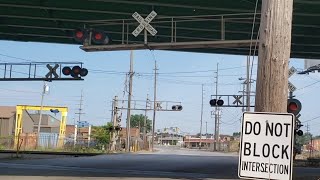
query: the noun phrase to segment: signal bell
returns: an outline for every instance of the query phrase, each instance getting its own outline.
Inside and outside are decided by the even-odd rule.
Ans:
[[[88,74],[88,70],[86,68],[82,68],[79,66],[73,66],[75,67],[70,68],[72,67],[65,67],[62,69],[62,73],[66,76],[69,76],[70,75],[75,78],[79,78],[79,76],[84,77]]]
[[[287,112],[290,113],[295,114],[293,115],[298,115],[300,113],[302,106],[301,102],[299,100],[295,99],[288,99],[287,106]]]

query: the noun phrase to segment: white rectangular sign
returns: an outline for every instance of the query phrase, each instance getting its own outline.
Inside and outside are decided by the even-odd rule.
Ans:
[[[239,161],[238,174],[240,178],[249,179],[263,179],[292,180],[293,149],[294,137],[294,131],[295,123],[293,114],[265,113],[255,113],[245,112],[243,115],[242,129],[241,134],[240,152]]]

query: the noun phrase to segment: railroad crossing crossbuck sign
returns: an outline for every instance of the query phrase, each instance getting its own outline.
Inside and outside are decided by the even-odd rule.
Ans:
[[[157,13],[154,11],[152,11],[145,19],[140,15],[136,12],[131,16],[141,24],[131,33],[136,37],[140,34],[142,30],[146,29],[152,36],[155,36],[157,34],[157,30],[152,27],[149,23],[156,17]]]
[[[48,63],[46,66],[49,70],[50,71],[46,74],[46,78],[49,78],[50,77],[51,79],[53,74],[54,78],[59,78],[59,76],[56,72],[57,68],[60,66],[57,64],[53,67],[51,67]]]
[[[235,98],[235,102],[234,100],[233,104],[237,104],[238,106],[238,104],[242,105],[241,98],[243,97],[240,95],[237,96],[237,95],[232,96]]]
[[[243,115],[242,129],[241,134],[240,153],[239,160],[238,174],[240,178],[250,179],[292,180],[293,153],[294,135],[295,124],[294,115],[287,113],[261,113],[257,112],[253,113],[249,112],[245,112]]]
[[[290,92],[292,92],[296,91],[297,88],[289,81],[288,82],[288,88]],[[297,72],[297,70],[293,67],[292,66],[289,70],[288,74],[288,78],[290,78],[293,74]]]

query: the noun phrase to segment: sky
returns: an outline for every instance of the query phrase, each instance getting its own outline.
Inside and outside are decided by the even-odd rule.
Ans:
[[[156,129],[161,129],[167,127],[179,127],[181,132],[195,134],[200,131],[202,84],[204,84],[204,95],[203,128],[202,132],[206,133],[206,121],[208,134],[214,132],[214,120],[211,116],[212,109],[209,104],[211,96],[215,94],[215,80],[217,64],[219,64],[218,89],[218,95],[239,95],[243,87],[239,78],[246,77],[246,56],[242,56],[215,54],[151,50],[134,51],[133,100],[145,100],[148,94],[153,100],[153,72],[155,59],[157,63],[159,71],[157,89],[157,100],[181,102],[184,110],[177,112],[157,112],[156,121]],[[76,45],[4,41],[0,41],[0,63],[7,62],[13,63],[22,62],[68,62],[72,61],[83,62],[83,66],[89,70],[89,74],[81,81],[57,81],[49,82],[50,92],[44,96],[44,105],[57,106],[67,106],[69,110],[67,123],[72,125],[79,117],[75,114],[79,108],[81,91],[83,91],[83,114],[80,119],[94,125],[103,125],[110,121],[112,100],[116,95],[120,100],[127,99],[127,95],[124,91],[127,80],[126,75],[129,70],[130,58],[130,51],[84,52]],[[289,80],[299,89],[293,94],[302,102],[301,121],[307,121],[302,129],[306,131],[307,122],[311,133],[319,136],[320,124],[320,115],[318,103],[320,99],[318,92],[320,85],[320,76],[317,72],[306,75],[293,75]],[[13,106],[20,104],[40,105],[42,88],[44,83],[40,81],[36,82],[29,81],[15,82],[2,81],[0,87],[0,106]],[[240,120],[242,109],[224,107],[222,111],[220,134],[229,134],[240,131]],[[28,67],[14,67],[13,77],[26,77],[24,73],[28,73]],[[304,69],[304,61],[300,59],[291,59],[289,64],[299,70]],[[38,67],[37,76],[45,76],[48,70],[44,67]],[[252,78],[256,79],[257,56],[255,58]],[[139,101],[131,106],[138,107],[144,107],[144,102]],[[124,110],[121,125],[125,126],[126,113]],[[0,76],[3,77],[4,71],[4,66],[0,65]],[[144,111],[132,111],[132,114],[144,114]],[[152,112],[148,112],[148,117],[152,119]],[[127,106],[120,101],[120,106]],[[254,83],[251,90],[255,90]]]

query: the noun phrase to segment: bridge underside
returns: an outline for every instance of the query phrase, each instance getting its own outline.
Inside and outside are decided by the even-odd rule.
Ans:
[[[5,40],[76,44],[71,34],[75,28],[93,28],[105,31],[112,40],[110,45],[96,46],[80,46],[84,51],[139,49],[162,49],[197,52],[248,55],[249,51],[252,27],[256,0],[213,0],[209,1],[189,0],[178,0],[174,1],[168,0],[155,0],[151,1],[143,0],[82,0],[54,1],[32,0],[27,1],[19,0],[0,0],[0,39]],[[292,40],[292,49],[291,58],[320,58],[319,48],[320,44],[320,23],[319,18],[320,2],[305,0],[294,0],[294,10]],[[158,32],[155,36],[148,34],[148,45],[144,44],[144,33],[142,33],[137,38],[130,33],[140,24],[132,18],[132,13],[137,12],[144,18],[153,10],[158,14],[151,24]],[[259,28],[261,4],[260,0],[254,29],[252,46],[256,44],[257,34]]]

